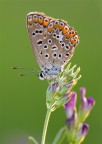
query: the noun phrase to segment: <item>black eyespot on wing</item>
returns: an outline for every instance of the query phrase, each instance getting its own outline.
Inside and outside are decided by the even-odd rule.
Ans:
[[[63,41],[59,41],[60,45],[62,42]]]
[[[48,43],[51,44],[52,42],[52,40],[50,39],[48,39]]]
[[[33,18],[37,18],[37,15],[34,15]]]
[[[65,46],[66,50],[69,50],[71,48],[69,47],[71,46],[67,45]]]
[[[48,27],[52,27],[53,25],[53,23],[49,23]]]
[[[52,50],[57,50],[59,48],[55,45],[53,45],[52,48]]]
[[[38,40],[37,43],[37,45],[42,45],[42,40]]]
[[[61,45],[61,47],[65,47],[65,43],[62,42]]]
[[[42,34],[43,32],[43,30],[39,30],[39,34]]]
[[[59,39],[59,35],[57,35],[57,39]]]
[[[36,29],[35,32],[37,35],[39,33],[38,29]]]
[[[42,51],[40,51],[41,56],[42,55]]]
[[[53,57],[56,58],[57,56],[56,52],[55,54],[54,52]]]
[[[54,24],[58,24],[58,21],[55,21]]]
[[[49,56],[50,55],[46,53],[45,56],[45,58],[48,58]]]
[[[59,54],[58,57],[61,58],[62,56],[62,54]]]
[[[33,36],[35,36],[35,32],[33,30],[32,35]]]
[[[52,37],[53,35],[53,38],[56,38],[56,33],[53,33]]]
[[[48,45],[46,44],[44,44],[44,49],[47,49],[48,47]]]
[[[66,52],[65,57],[67,57],[71,54],[69,53],[67,53]]]

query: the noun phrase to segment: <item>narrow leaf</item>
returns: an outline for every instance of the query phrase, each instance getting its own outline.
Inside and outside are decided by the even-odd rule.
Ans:
[[[60,129],[57,134],[52,144],[61,144],[64,140],[66,135],[65,134],[65,127],[64,127]]]
[[[35,140],[36,139],[30,136],[28,137],[29,143],[30,144],[37,144],[39,143]]]

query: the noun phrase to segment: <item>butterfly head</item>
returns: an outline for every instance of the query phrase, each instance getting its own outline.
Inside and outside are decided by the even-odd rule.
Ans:
[[[41,71],[39,74],[39,78],[40,80],[44,80],[45,79],[45,75],[44,71]]]

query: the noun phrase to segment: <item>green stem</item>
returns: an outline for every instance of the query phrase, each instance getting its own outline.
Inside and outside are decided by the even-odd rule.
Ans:
[[[51,109],[50,107],[47,111],[45,120],[44,125],[42,137],[41,144],[45,144],[46,135],[47,131],[48,124],[51,113]]]

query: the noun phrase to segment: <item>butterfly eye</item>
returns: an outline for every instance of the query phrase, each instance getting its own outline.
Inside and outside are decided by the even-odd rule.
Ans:
[[[37,23],[38,21],[38,16],[37,15],[33,15],[33,19],[34,23]]]
[[[43,71],[41,71],[40,75],[39,73],[39,78],[40,80],[44,80],[45,75]]]

